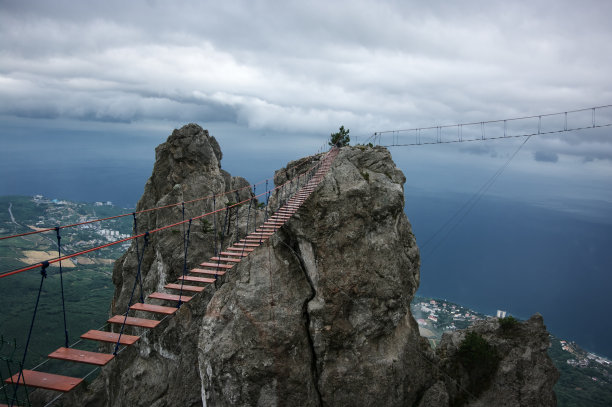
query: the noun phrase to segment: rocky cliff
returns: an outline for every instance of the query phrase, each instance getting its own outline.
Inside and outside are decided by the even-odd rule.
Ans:
[[[375,405],[396,406],[457,405],[466,402],[484,406],[499,391],[519,400],[517,405],[549,405],[555,378],[546,365],[545,330],[536,320],[533,330],[517,330],[511,340],[498,341],[498,330],[478,327],[487,341],[506,357],[496,368],[495,381],[472,399],[460,397],[470,375],[453,358],[462,333],[444,341],[437,356],[420,336],[409,306],[419,283],[419,252],[404,210],[403,185],[406,179],[383,147],[342,147],[330,171],[292,219],[267,242],[153,330],[131,329],[129,333],[142,335],[140,341],[122,351],[87,388],[82,388],[62,398],[63,405],[110,406],[268,406]],[[173,132],[168,141],[157,148],[155,168],[137,208],[141,209],[181,202],[249,185],[244,179],[232,177],[220,168],[221,152],[216,140],[198,126],[191,124]],[[174,281],[182,272],[184,247],[182,231],[152,234],[142,260],[143,293],[161,290],[165,283]],[[111,314],[124,312],[134,284],[137,266],[135,244],[116,264],[112,278],[116,288]],[[193,224],[187,266],[192,267],[213,255],[213,241],[219,238],[212,223],[224,221],[220,215],[217,220]],[[138,231],[150,230],[182,219],[182,205],[138,216]],[[275,184],[281,184],[320,159],[318,155],[293,162],[275,174]],[[245,219],[263,215],[262,209],[248,216],[245,209],[228,216],[227,243],[234,238],[236,222],[239,230],[245,227]],[[186,205],[186,218],[212,210],[213,204],[209,199]],[[215,208],[223,207],[230,200],[248,199],[252,192],[247,188],[215,201]],[[529,372],[540,369],[538,376]]]

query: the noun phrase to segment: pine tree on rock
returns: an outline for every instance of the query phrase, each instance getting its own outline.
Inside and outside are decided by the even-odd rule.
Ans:
[[[350,139],[349,134],[350,130],[349,129],[345,129],[344,126],[340,126],[339,131],[340,132],[332,133],[330,136],[329,146],[333,146],[335,145],[339,147],[348,146],[350,142]]]

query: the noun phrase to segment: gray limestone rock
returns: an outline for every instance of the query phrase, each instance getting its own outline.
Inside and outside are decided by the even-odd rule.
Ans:
[[[527,321],[505,320],[506,324],[501,325],[498,317],[478,322],[466,330],[462,330],[451,333],[445,333],[436,353],[440,358],[441,371],[449,373],[453,378],[446,377],[447,390],[450,395],[451,405],[524,407],[529,406],[556,406],[556,398],[552,388],[560,376],[547,353],[550,342],[549,335],[544,325],[542,315],[536,314]],[[458,355],[462,343],[469,333],[476,333],[488,343],[497,355],[498,364],[489,377],[474,389],[470,390],[470,373]]]
[[[330,170],[300,210],[276,234],[236,266],[153,330],[129,329],[127,333],[141,335],[140,341],[124,350],[102,370],[97,379],[62,398],[62,404],[78,406],[372,406],[445,406],[457,398],[457,387],[452,380],[436,375],[438,359],[421,336],[409,305],[419,284],[419,252],[404,210],[403,184],[406,180],[384,147],[343,147]],[[221,152],[217,141],[197,125],[191,124],[173,132],[166,142],[157,148],[155,166],[137,210],[191,200],[248,186],[248,181],[232,176],[220,168]],[[484,403],[495,399],[496,391],[522,401],[537,400],[549,405],[548,386],[556,380],[541,354],[545,354],[544,327],[536,319],[521,329],[530,335],[529,345],[494,339],[496,326],[475,327],[513,358],[502,361],[498,380],[478,398]],[[143,256],[141,270],[145,296],[176,280],[183,270],[183,228],[179,227],[151,235]],[[143,240],[138,241],[115,264],[113,279],[116,289],[111,310],[114,315],[124,313],[136,280],[137,253],[143,253]],[[215,220],[193,222],[187,267],[192,267],[210,258],[226,212],[220,212]],[[138,231],[153,230],[183,218],[181,205],[138,215]],[[257,215],[261,221],[264,209],[248,211],[245,204],[240,211],[227,212],[228,226],[224,247],[235,239],[235,224],[241,232]],[[321,155],[296,160],[275,174],[275,185],[282,185],[320,161]],[[211,199],[186,204],[186,219],[213,210]],[[252,197],[249,188],[215,200],[215,208]],[[442,364],[451,364],[454,348],[461,332],[443,341]],[[291,182],[283,190],[271,195],[270,207],[274,207],[297,186]],[[514,388],[521,383],[520,393]]]

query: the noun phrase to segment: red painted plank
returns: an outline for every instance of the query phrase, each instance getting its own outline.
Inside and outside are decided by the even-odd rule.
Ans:
[[[174,307],[170,307],[150,304],[144,303],[135,303],[129,308],[138,311],[143,311],[168,315],[175,313],[178,308]]]
[[[238,263],[242,260],[240,259],[231,258],[223,257],[212,257],[211,260],[214,261],[231,262]]]
[[[182,284],[184,285],[178,284],[173,283],[171,284],[166,284],[163,288],[177,290],[181,290],[189,292],[200,292],[204,291],[205,287],[188,285]]]
[[[254,251],[255,249],[250,248],[234,247],[229,247],[225,250],[237,251],[241,251],[240,252],[244,251],[246,253]]]
[[[132,317],[128,317],[125,323],[126,325],[135,326],[146,328],[154,328],[161,322],[159,321]],[[107,320],[107,322],[117,324],[124,324],[125,315],[116,315],[111,318]]]
[[[180,280],[203,283],[211,283],[215,282],[215,279],[206,277],[184,276],[186,277],[179,277],[179,281]],[[225,274],[225,272],[223,271],[217,271],[215,275],[215,272],[215,271],[208,270],[202,269],[194,269],[195,271],[192,270],[193,273],[200,274],[214,275],[220,276]]]
[[[247,257],[248,255],[248,253],[232,252],[222,252],[219,254],[226,256],[230,256]]]
[[[34,387],[63,392],[67,392],[71,390],[83,381],[83,379],[58,375],[43,372],[28,370],[23,370],[20,382],[21,385],[25,385],[30,387]],[[19,377],[19,372],[10,378],[5,380],[6,383],[16,383]]]
[[[200,264],[200,266],[204,267],[219,268],[231,269],[233,266],[234,265],[229,265],[213,263],[209,262],[205,262]]]
[[[111,343],[116,343],[119,338],[119,334],[118,333],[102,331],[95,330],[91,330],[80,336],[85,339]],[[136,342],[140,338],[137,336],[123,334],[120,338],[120,344],[125,345],[130,345]]]
[[[48,355],[49,358],[69,361],[94,365],[101,366],[105,365],[114,358],[114,354],[109,354],[86,351],[72,348],[61,347]]]
[[[157,292],[154,292],[147,297],[149,298],[170,301],[176,301],[187,302],[191,300],[193,298],[190,296],[180,295]]]

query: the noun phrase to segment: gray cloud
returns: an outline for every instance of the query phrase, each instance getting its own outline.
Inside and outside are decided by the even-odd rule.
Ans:
[[[559,158],[557,154],[553,152],[543,151],[535,151],[534,154],[534,158],[536,161],[545,162],[555,163],[558,162]]]
[[[422,5],[395,1],[307,2],[186,2],[147,1],[89,3],[74,1],[0,2],[0,115],[123,122],[152,120],[187,121],[226,121],[257,130],[280,132],[326,133],[343,123],[359,136],[382,130],[519,116],[608,103],[612,100],[612,56],[602,53],[612,38],[607,18],[612,12],[612,5],[605,2],[514,2],[503,4],[481,1]],[[582,136],[557,139],[556,149],[572,143],[582,144],[583,156],[602,158],[601,150],[590,150],[611,141],[598,135],[589,145]]]

